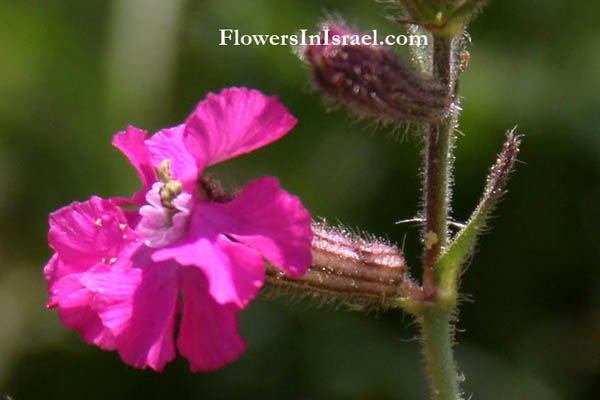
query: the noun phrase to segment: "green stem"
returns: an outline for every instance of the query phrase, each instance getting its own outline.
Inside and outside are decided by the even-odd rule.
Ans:
[[[459,380],[453,355],[452,347],[453,335],[453,325],[451,319],[452,311],[437,307],[432,307],[424,312],[419,318],[421,327],[422,339],[426,364],[431,390],[431,400],[460,400],[459,387]]]
[[[455,124],[457,119],[457,111],[452,111],[448,116],[436,123],[430,124],[426,140],[425,157],[425,175],[424,190],[425,198],[424,257],[423,284],[424,300],[421,307],[416,311],[417,319],[421,327],[422,341],[432,400],[459,400],[459,381],[452,349],[454,327],[452,317],[455,313],[457,293],[439,293],[441,282],[437,279],[435,267],[448,242],[448,222],[452,157]],[[433,76],[448,87],[449,92],[454,94],[456,89],[454,66],[454,51],[452,39],[433,36]]]

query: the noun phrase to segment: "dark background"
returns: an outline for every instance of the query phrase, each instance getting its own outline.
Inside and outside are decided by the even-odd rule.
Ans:
[[[426,399],[420,352],[412,319],[395,311],[363,314],[316,307],[284,297],[258,300],[240,315],[240,323],[248,348],[239,361],[213,374],[192,374],[181,356],[162,373],[135,370],[123,364],[116,355],[85,344],[76,333],[61,326],[55,312],[44,309],[47,294],[41,270],[50,254],[46,241],[48,213],[74,200],[130,194],[140,186],[132,167],[110,144],[112,135],[130,123],[150,131],[180,123],[207,92],[238,84],[277,95],[300,121],[292,133],[277,143],[211,170],[228,185],[235,186],[262,175],[277,175],[287,190],[298,195],[311,213],[402,242],[416,276],[419,259],[418,227],[393,223],[414,216],[419,210],[420,139],[409,136],[394,140],[390,131],[350,119],[344,111],[327,112],[320,95],[310,88],[309,73],[288,47],[218,47],[218,28],[237,28],[243,33],[291,34],[302,28],[313,29],[326,13],[339,13],[357,28],[402,34],[401,28],[381,18],[386,12],[383,5],[367,0],[196,0],[46,1],[0,0],[0,393],[16,399],[217,399],[221,398],[306,399]],[[477,202],[487,170],[501,146],[505,130],[516,125],[525,136],[522,153],[507,196],[462,281],[465,297],[460,316],[457,357],[466,378],[464,389],[476,399],[596,399],[600,390],[600,245],[600,132],[600,30],[597,24],[599,2],[535,0],[504,0],[493,2],[472,25],[471,63],[460,84],[463,98],[455,170],[454,217],[463,221]]]

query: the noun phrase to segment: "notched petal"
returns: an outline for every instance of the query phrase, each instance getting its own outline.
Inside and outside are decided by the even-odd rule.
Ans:
[[[145,143],[147,132],[130,126],[124,131],[120,132],[113,137],[113,145],[121,151],[127,157],[130,162],[136,169],[143,184],[142,190],[134,194],[133,198],[133,202],[137,204],[143,203],[144,199],[144,194],[156,179],[156,174],[151,162],[151,156]]]
[[[268,97],[256,90],[251,90],[244,88],[228,88],[217,94],[209,93],[205,100],[201,101],[185,123],[184,140],[188,149],[196,158],[200,169],[257,149],[266,145],[280,138],[292,129],[297,121],[279,101],[276,96]]]
[[[127,250],[137,239],[137,234],[129,228],[122,210],[111,202],[94,196],[88,201],[82,203],[75,202],[52,213],[49,218],[50,229],[48,235],[49,246],[54,249],[64,263],[65,267],[75,271],[87,269],[100,262],[108,262],[115,257],[119,257],[121,253]]]
[[[240,309],[231,303],[221,304],[209,295],[207,290],[208,282],[201,271],[191,266],[182,270],[182,287],[184,298],[183,313],[177,345],[180,352],[189,360],[192,371],[196,372],[201,371],[208,372],[222,367],[238,358],[245,349],[245,342],[238,333],[237,313]]]
[[[173,179],[183,182],[185,190],[189,192],[193,192],[194,186],[198,173],[195,157],[189,151],[183,142],[184,123],[174,127],[161,130],[155,134],[145,142],[149,150],[151,162],[154,168],[158,168],[164,160],[170,160],[169,171]]]

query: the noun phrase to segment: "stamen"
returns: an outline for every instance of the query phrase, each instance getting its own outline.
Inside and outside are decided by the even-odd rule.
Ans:
[[[161,182],[166,183],[173,179],[172,178],[169,170],[171,162],[171,160],[169,159],[164,159],[161,163],[159,167],[156,171],[158,176],[161,181]]]
[[[172,201],[176,196],[180,194],[183,188],[182,183],[176,180],[172,180],[167,182],[160,188],[159,192],[163,206],[170,209],[174,209],[175,208]]]
[[[184,191],[181,183],[175,180],[171,180],[165,183],[159,181],[154,183],[151,190],[146,195],[147,204],[141,207],[139,211],[142,218],[137,228],[145,243],[148,247],[157,248],[163,247],[176,241],[184,235],[187,228],[187,221],[191,211],[192,205],[192,196]]]
[[[162,205],[166,208],[172,210],[176,209],[171,201],[182,192],[183,186],[181,182],[173,179],[170,171],[171,159],[164,159],[161,163],[159,167],[156,171],[158,176],[160,180],[163,184],[160,189],[159,193],[161,200]]]

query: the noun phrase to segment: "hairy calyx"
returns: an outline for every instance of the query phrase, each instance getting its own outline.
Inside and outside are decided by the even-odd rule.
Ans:
[[[313,236],[312,249],[313,262],[306,274],[299,278],[292,277],[273,268],[267,268],[266,287],[279,291],[286,291],[328,302],[337,302],[353,307],[358,306],[370,309],[375,308],[385,308],[402,307],[405,302],[418,297],[419,288],[408,276],[404,257],[398,248],[378,239],[364,239],[341,228],[330,227],[322,223],[312,223]]]

